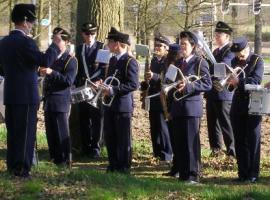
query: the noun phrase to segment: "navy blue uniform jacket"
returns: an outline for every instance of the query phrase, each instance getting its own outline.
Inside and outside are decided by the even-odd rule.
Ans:
[[[104,65],[100,64],[99,64],[95,62],[98,50],[103,48],[103,43],[97,41],[91,46],[90,51],[86,52],[85,50],[85,59],[88,71],[90,77],[99,70],[101,70],[101,74],[94,78],[90,80],[94,82],[101,79],[103,80],[105,76],[105,69]],[[83,43],[76,48],[76,57],[78,60],[78,71],[75,82],[76,88],[85,84],[85,80],[87,79],[87,75],[86,75],[83,63],[82,53]]]
[[[152,61],[151,59],[151,64],[150,69],[152,72],[160,75],[162,71],[165,71],[165,57],[162,57],[161,60],[158,60],[157,57],[153,57]],[[149,82],[150,87],[149,90],[149,95],[151,95],[160,92],[161,88],[161,80],[159,79],[156,80],[152,79]],[[150,98],[150,110],[155,111],[163,111],[162,105],[160,100],[160,96],[158,96]]]
[[[172,104],[170,107],[170,113],[173,118],[175,117],[186,116],[201,117],[203,113],[203,104],[201,92],[205,92],[210,90],[212,86],[211,78],[209,73],[208,64],[205,59],[199,57],[194,55],[189,61],[187,64],[187,66],[182,69],[184,76],[195,75],[199,76],[200,78],[201,79],[192,83],[188,83],[184,89],[183,93],[184,95],[188,94],[188,96],[183,99],[179,101],[172,100]]]
[[[121,56],[119,60],[115,63],[112,63],[115,57],[111,57],[108,72],[108,76],[112,76],[115,72],[116,68],[118,71],[116,75],[120,82],[120,86],[119,87],[115,86],[113,86],[113,92],[115,95],[115,97],[110,108],[107,108],[111,111],[116,112],[133,112],[134,107],[133,96],[133,91],[135,91],[139,86],[139,82],[138,78],[139,72],[139,67],[137,61],[126,53],[125,54]]]
[[[38,104],[40,100],[38,89],[38,81],[37,68],[40,66],[51,66],[53,62],[57,59],[57,57],[60,52],[59,48],[54,44],[50,45],[45,54],[39,51],[38,47],[33,39],[25,35],[21,32],[17,30],[12,30],[10,34],[0,41],[0,62],[3,66],[4,70],[5,81],[4,88],[4,104]]]
[[[54,70],[53,71],[50,75],[46,75],[44,82],[44,94],[45,102],[44,109],[45,111],[62,112],[69,112],[70,105],[71,99],[71,86],[72,86],[76,76],[77,70],[77,60],[75,57],[71,57],[66,51],[59,59],[54,62],[54,64],[50,67]]]
[[[239,76],[239,84],[236,90],[235,91],[232,102],[231,110],[231,114],[234,115],[247,115],[248,113],[249,96],[249,92],[244,90],[244,88],[245,84],[249,84],[260,85],[262,80],[264,69],[264,63],[262,58],[256,54],[250,53],[250,54],[245,62],[249,65],[245,68],[245,79],[242,73]],[[232,67],[234,68],[238,66],[239,66],[239,61],[237,57],[235,57],[232,61]]]

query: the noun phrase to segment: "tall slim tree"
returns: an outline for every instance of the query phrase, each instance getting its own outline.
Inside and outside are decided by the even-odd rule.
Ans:
[[[254,52],[257,54],[261,55],[262,51],[262,22],[261,11],[259,14],[255,15],[255,26],[254,43]]]

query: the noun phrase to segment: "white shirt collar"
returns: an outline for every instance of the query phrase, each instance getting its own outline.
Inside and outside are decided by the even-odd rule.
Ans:
[[[24,34],[25,36],[26,34],[23,30],[19,29],[14,29],[14,31],[18,31]]]
[[[91,48],[95,42],[95,40],[93,40],[89,43],[91,44],[86,44],[85,42],[85,46]]]
[[[227,42],[223,45],[220,47],[219,46],[219,50],[220,50],[228,44],[229,44],[229,41]]]
[[[117,60],[118,60],[127,52],[123,52],[121,53],[116,55]]]
[[[195,55],[193,54],[191,54],[190,56],[184,59],[187,63],[191,60],[190,59]]]

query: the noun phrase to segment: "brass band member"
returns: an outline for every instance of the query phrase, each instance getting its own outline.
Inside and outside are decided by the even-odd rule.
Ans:
[[[46,135],[47,138],[50,157],[53,162],[58,165],[70,166],[72,161],[71,154],[71,144],[69,130],[69,123],[68,123],[70,108],[71,100],[71,93],[70,89],[75,79],[77,71],[77,59],[69,55],[69,51],[67,47],[69,44],[71,36],[67,31],[59,27],[56,27],[53,32],[54,35],[60,33],[63,41],[62,40],[60,48],[61,52],[61,55],[50,67],[46,68],[40,68],[39,73],[45,77],[44,84],[44,103]]]
[[[103,49],[103,43],[96,40],[97,30],[98,27],[93,23],[87,22],[82,25],[81,30],[82,37],[84,43],[80,45],[76,48],[76,56],[78,60],[78,72],[75,83],[76,87],[84,86],[86,79],[89,79],[97,84],[101,82],[104,78],[105,74],[105,65],[100,64],[96,62],[96,57],[99,49]],[[100,155],[100,142],[102,137],[103,125],[103,114],[101,109],[97,109],[86,102],[81,102],[78,104],[79,110],[79,121],[81,138],[82,148],[82,154],[91,158],[98,158]]]
[[[185,77],[192,75],[198,76],[200,79],[193,81],[182,80],[178,86],[178,95],[174,95],[179,99],[173,101],[170,110],[170,114],[172,118],[172,131],[175,148],[175,157],[179,172],[179,179],[182,181],[187,181],[188,183],[195,184],[199,182],[200,158],[200,139],[199,134],[200,120],[203,112],[201,92],[209,91],[211,89],[212,85],[208,67],[206,60],[195,55],[198,41],[196,36],[192,32],[186,31],[180,32],[180,44],[183,57],[179,66],[182,72]],[[186,96],[181,99],[179,98],[182,96]]]
[[[162,174],[166,176],[171,176],[177,178],[179,178],[179,167],[177,164],[175,156],[175,151],[177,150],[176,148],[174,135],[172,133],[173,130],[171,117],[169,115],[168,124],[168,128],[170,136],[171,145],[172,147],[173,157],[172,164],[171,168],[169,172]],[[176,44],[171,44],[169,45],[169,49],[166,60],[165,61],[165,70],[167,70],[171,63],[172,64],[176,66],[179,66],[180,62],[180,58],[182,57],[180,46],[177,42]],[[165,103],[167,103],[167,108],[168,112],[170,110],[173,99],[174,98],[167,98]],[[164,71],[165,76],[163,82],[163,84],[170,84],[172,83],[171,80],[167,80],[166,75],[166,71]],[[170,94],[169,97],[171,97]]]
[[[154,157],[158,158],[163,161],[171,161],[172,157],[172,152],[169,133],[168,126],[167,122],[165,121],[163,108],[161,104],[160,98],[161,97],[157,96],[150,99],[150,109],[149,113],[150,127],[151,138],[153,150]],[[146,73],[146,77],[149,81],[149,95],[154,94],[160,91],[160,73],[164,70],[166,57],[168,50],[169,44],[170,42],[168,38],[160,34],[154,38],[154,56],[151,61],[150,68],[150,72]]]
[[[252,183],[256,182],[259,176],[260,156],[261,125],[262,116],[250,115],[248,114],[249,94],[244,88],[245,84],[249,84],[260,85],[262,80],[263,75],[264,65],[263,59],[259,56],[251,52],[246,37],[234,38],[231,51],[235,53],[236,57],[232,61],[232,68],[241,67],[245,73],[241,73],[238,75],[232,75],[228,82],[228,85],[236,89],[233,97],[230,115],[231,115],[231,120],[235,141],[235,146],[238,169],[238,178],[236,181],[244,182],[249,181]]]
[[[232,128],[230,120],[230,114],[231,104],[233,93],[229,91],[225,88],[221,91],[217,90],[214,83],[215,81],[219,81],[221,80],[214,76],[214,65],[210,65],[210,74],[212,75],[213,87],[210,91],[205,94],[207,99],[206,104],[206,111],[208,132],[210,147],[212,151],[211,155],[217,155],[221,152],[222,148],[222,137],[226,148],[226,154],[228,155],[235,156],[234,140]],[[230,40],[230,36],[233,30],[230,26],[225,23],[220,21],[216,24],[215,35],[215,40],[217,47],[214,51],[213,54],[218,64],[219,63],[224,63],[231,67],[231,61],[234,57],[234,54],[230,50],[231,45]]]
[[[134,107],[133,93],[139,86],[138,78],[139,70],[138,64],[136,60],[128,54],[127,50],[128,44],[130,46],[129,35],[121,32],[112,27],[107,37],[109,50],[115,55],[110,59],[108,71],[108,76],[115,76],[119,81],[119,85],[109,85],[104,91],[105,99],[109,99],[113,98],[110,106],[105,106],[104,111],[104,138],[108,153],[109,165],[107,168],[107,172],[111,172],[130,173],[132,151],[131,150],[131,119]]]

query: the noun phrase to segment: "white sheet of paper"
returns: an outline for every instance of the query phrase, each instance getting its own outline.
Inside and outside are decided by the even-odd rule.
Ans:
[[[224,78],[226,77],[226,67],[224,63],[218,63],[214,64],[214,75],[215,77]]]
[[[169,81],[175,82],[178,72],[178,69],[175,65],[171,64],[170,64],[167,71],[165,75],[165,78],[171,80]]]
[[[110,51],[108,50],[101,49],[99,50],[98,51],[96,58],[96,62],[101,63],[109,64],[109,61],[112,55]]]

